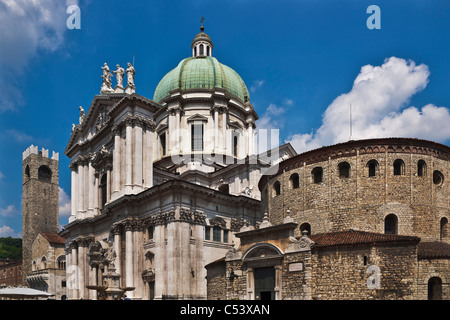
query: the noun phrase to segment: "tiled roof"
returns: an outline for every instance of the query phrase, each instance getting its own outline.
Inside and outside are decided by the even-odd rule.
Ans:
[[[59,235],[55,233],[42,233],[40,234],[50,242],[48,243],[65,244],[65,239]]]
[[[353,230],[346,231],[334,232],[329,233],[317,234],[309,236],[310,239],[315,242],[315,247],[327,247],[345,245],[374,244],[378,243],[397,242],[405,242],[412,241],[419,242],[420,238],[413,236],[408,236],[389,234],[384,234]]]
[[[450,244],[436,241],[437,242],[423,242],[419,243],[418,250],[418,257],[421,258],[450,258]]]

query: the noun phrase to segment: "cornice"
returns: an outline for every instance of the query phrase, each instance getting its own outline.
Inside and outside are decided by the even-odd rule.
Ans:
[[[368,154],[396,153],[417,154],[431,156],[448,161],[450,160],[450,147],[442,144],[427,140],[412,138],[372,138],[374,139],[353,140],[346,142],[333,145],[327,146],[302,153],[283,161],[278,164],[279,168],[276,174],[269,176],[263,176],[259,181],[258,186],[261,192],[268,180],[279,175],[284,172],[303,166],[304,164],[308,165],[333,159],[349,157]]]

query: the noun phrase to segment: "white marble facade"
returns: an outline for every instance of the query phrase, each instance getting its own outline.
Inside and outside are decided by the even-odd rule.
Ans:
[[[101,285],[101,276],[108,264],[104,256],[108,249],[113,249],[115,256],[114,265],[121,278],[121,287],[135,288],[126,294],[134,299],[206,298],[205,265],[224,256],[236,243],[233,234],[243,227],[255,227],[261,220],[259,182],[262,164],[255,155],[255,122],[258,118],[251,104],[238,99],[221,88],[208,90],[173,91],[159,104],[138,94],[110,92],[95,96],[83,120],[73,128],[65,153],[70,158],[72,211],[69,221],[61,234],[66,240],[68,299],[98,299],[97,292],[87,287]],[[296,153],[290,146],[285,146],[285,153],[291,156]]]

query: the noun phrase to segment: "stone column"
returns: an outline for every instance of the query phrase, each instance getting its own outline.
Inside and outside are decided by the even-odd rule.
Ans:
[[[90,158],[87,164],[88,166],[88,190],[87,188],[88,194],[88,216],[93,216],[94,210],[94,170],[92,166],[92,165]]]
[[[143,187],[147,187],[149,188],[153,186],[153,136],[152,127],[149,123],[145,127],[146,146],[145,149],[146,154],[145,167],[145,186]]]
[[[132,165],[133,155],[133,151],[132,142],[133,138],[132,135],[133,131],[132,124],[132,120],[133,119],[129,118],[126,121],[126,128],[125,151],[125,193],[127,194],[131,193],[132,189],[132,171],[133,163]]]
[[[116,270],[117,273],[121,275],[121,284],[123,287],[123,282],[122,265],[122,261],[121,240],[121,232],[122,228],[120,224],[116,224],[112,226],[111,231],[114,237],[114,250],[116,253],[116,259],[114,263]]]
[[[87,298],[85,294],[85,288],[86,284],[85,279],[86,268],[85,261],[86,252],[85,251],[86,247],[86,243],[84,240],[80,240],[79,242],[78,240],[78,269],[79,267],[78,278],[79,298],[81,299],[85,299]]]
[[[274,266],[275,272],[275,281],[274,296],[275,300],[281,300],[282,296],[282,265],[276,265]]]
[[[162,299],[162,295],[166,294],[167,290],[166,285],[166,279],[164,279],[165,269],[165,260],[166,262],[165,252],[166,244],[165,246],[164,226],[160,224],[156,224],[154,228],[154,237],[155,247],[154,251],[155,255],[154,265],[155,275],[155,285],[154,289],[155,299]]]
[[[214,152],[217,152],[218,147],[219,135],[219,108],[215,106],[214,108],[213,106],[214,118]]]
[[[92,265],[91,267],[90,265],[89,276],[89,284],[93,286],[97,286],[98,284],[97,280],[98,270],[98,265]],[[89,298],[93,300],[97,300],[97,290],[89,290]]]
[[[142,274],[142,263],[141,259],[143,254],[142,250],[143,244],[141,240],[142,238],[142,234],[143,226],[141,221],[134,221],[133,226],[133,254],[134,252],[133,261],[133,276],[134,274],[133,282],[135,289],[133,292],[133,298],[142,298],[143,294],[143,282],[141,274]]]
[[[125,263],[126,261],[125,270],[125,286],[128,287],[134,287],[133,278],[133,253],[134,249],[133,242],[133,225],[131,221],[127,221],[124,226],[125,228],[125,236],[126,240],[125,247]],[[133,296],[133,291],[129,291],[129,296]]]
[[[94,175],[93,199],[94,203],[94,215],[98,214],[99,212],[99,176],[98,172],[95,172]]]
[[[180,129],[181,119],[181,107],[178,107],[175,111],[176,130],[175,135],[175,148],[176,152],[180,153],[181,149],[180,141],[181,135]]]
[[[254,143],[253,122],[249,122],[248,125],[248,155],[252,155],[254,152]],[[269,150],[271,146],[269,143]]]
[[[84,195],[85,189],[84,184],[85,186],[84,179],[84,160],[80,160],[78,163],[78,204],[77,208],[78,208],[77,214],[77,218],[83,218],[84,206]]]
[[[78,247],[76,241],[72,241],[70,244],[71,252],[71,269],[68,270],[71,271],[67,273],[68,277],[67,279],[68,287],[71,299],[78,299],[79,295],[78,293],[79,289],[79,284],[78,275],[79,271],[78,264]]]
[[[70,273],[72,270],[72,262],[71,258],[72,256],[71,252],[72,250],[69,243],[69,245],[65,247],[66,267],[66,296],[69,300],[70,299],[72,294],[71,290],[71,286],[69,283],[69,278],[71,277]]]
[[[222,134],[223,152],[226,153],[227,151],[227,115],[228,109],[229,108],[225,107],[223,108],[222,109]]]
[[[78,178],[77,165],[74,163],[69,166],[71,170],[71,215],[69,219],[69,223],[76,219],[78,200],[78,196],[79,192],[78,187]]]
[[[112,169],[111,164],[107,164],[109,165],[106,165],[107,177],[107,186],[106,184],[107,192],[107,197],[106,202],[110,202],[111,198],[111,191],[112,187],[111,178]],[[97,196],[98,198],[98,195]]]
[[[113,178],[113,193],[116,193],[120,191],[120,180],[121,168],[120,163],[121,163],[120,159],[121,153],[120,147],[121,141],[120,131],[121,133],[120,127],[117,126],[113,128],[114,139],[113,160],[113,171],[114,169]]]
[[[166,254],[167,263],[166,267],[167,273],[166,272],[167,278],[167,289],[166,293],[171,296],[177,295],[178,275],[177,269],[178,265],[178,260],[179,254],[176,252],[180,249],[176,242],[174,241],[178,238],[175,235],[175,230],[177,222],[168,222],[166,226],[167,230],[167,239]]]
[[[247,290],[248,300],[253,300],[255,299],[254,284],[254,277],[253,268],[248,268],[247,271]]]
[[[133,184],[134,188],[138,187],[138,188],[142,186],[143,174],[143,138],[142,121],[136,121],[136,124],[134,128],[134,154],[133,152],[134,161]]]

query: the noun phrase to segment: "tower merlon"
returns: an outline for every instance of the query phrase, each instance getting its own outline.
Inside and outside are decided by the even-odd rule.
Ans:
[[[44,157],[49,158],[49,150],[47,149],[42,148],[42,150],[40,151],[38,151],[38,146],[31,145],[31,146],[26,149],[23,153],[23,160],[24,160],[29,156],[32,154],[35,154]],[[54,151],[52,151],[52,155],[51,159],[54,160],[59,161],[59,153]]]

